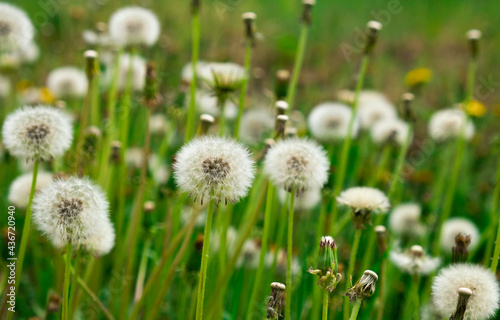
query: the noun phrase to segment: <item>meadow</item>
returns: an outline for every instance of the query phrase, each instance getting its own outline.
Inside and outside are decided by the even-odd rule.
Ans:
[[[500,118],[499,43],[497,39],[498,2],[432,1],[217,0],[159,1],[106,0],[46,1],[20,0],[0,2],[0,148],[1,220],[0,317],[8,319],[361,319],[442,319],[465,320],[499,319],[500,288],[498,266],[500,251],[500,142],[496,123]]]

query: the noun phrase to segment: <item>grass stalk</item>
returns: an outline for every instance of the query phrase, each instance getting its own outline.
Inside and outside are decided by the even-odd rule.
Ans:
[[[356,229],[355,235],[351,251],[349,263],[348,271],[346,275],[346,284],[345,291],[349,290],[350,283],[350,279],[352,279],[356,261],[356,256],[358,249],[362,233],[362,229]],[[349,299],[346,295],[344,298],[344,319],[347,320],[349,316]],[[355,310],[353,308],[353,315]],[[356,312],[356,318],[357,316],[357,310]],[[353,319],[352,316],[351,314],[351,319]],[[356,303],[355,306],[356,309]]]
[[[238,113],[236,121],[235,126],[234,136],[236,140],[239,140],[241,121],[242,115],[245,108],[248,84],[250,75],[250,67],[252,52],[253,45],[252,44],[252,40],[247,39],[245,49],[244,68],[247,76],[243,81],[241,87]]]
[[[294,108],[294,103],[295,95],[299,77],[303,62],[308,35],[310,27],[307,23],[302,23],[300,33],[298,46],[295,58],[294,66],[291,80],[289,85],[287,97],[287,101],[289,105],[289,111]]]
[[[287,261],[286,284],[287,292],[286,296],[285,315],[285,320],[291,320],[291,306],[292,290],[293,292],[292,285],[292,279],[291,268],[292,260],[293,238],[294,202],[295,202],[296,192],[294,188],[292,188],[290,195],[289,209],[288,216],[288,225],[287,248]]]
[[[62,315],[62,319],[65,320],[69,320],[69,289],[70,281],[72,250],[72,243],[68,241],[67,248],[65,259],[65,272],[64,283],[63,294]]]
[[[186,128],[184,142],[188,141],[194,136],[196,125],[196,121],[195,117],[196,113],[196,100],[197,72],[197,63],[199,55],[200,41],[200,22],[199,11],[195,10],[192,15],[192,50],[191,57],[192,77],[190,85],[190,96],[189,105],[186,123]]]

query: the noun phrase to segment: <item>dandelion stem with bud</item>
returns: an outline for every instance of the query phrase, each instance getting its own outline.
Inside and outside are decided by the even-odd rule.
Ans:
[[[323,307],[322,316],[322,320],[328,320],[328,307],[329,295],[329,291],[327,290],[323,290]]]
[[[293,187],[290,193],[290,197],[288,217],[288,225],[287,248],[287,261],[286,282],[286,286],[288,290],[286,297],[285,310],[285,320],[290,320],[291,318],[292,279],[291,268],[292,260],[293,238],[293,233],[294,211],[294,204],[296,196],[296,191]]]
[[[357,300],[355,303],[350,316],[349,320],[356,320],[362,303],[362,300]]]

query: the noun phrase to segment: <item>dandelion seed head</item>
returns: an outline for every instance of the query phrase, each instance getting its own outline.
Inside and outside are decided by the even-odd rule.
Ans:
[[[246,196],[254,177],[254,163],[247,149],[235,141],[231,139],[208,136],[194,139],[183,147],[178,154],[174,166],[174,175],[178,185],[181,190],[188,193],[202,204],[213,199],[216,203],[229,201],[233,203],[238,202],[240,198]]]
[[[254,109],[248,111],[244,113],[241,120],[240,135],[241,140],[251,145],[257,145],[263,142],[266,136],[272,131],[274,124],[273,115],[268,110],[262,109]]]
[[[400,146],[404,145],[408,137],[409,131],[409,127],[407,123],[399,119],[395,118],[384,118],[374,123],[371,129],[371,136],[374,142],[380,144],[388,143],[389,142],[393,142]]]
[[[389,258],[393,264],[397,267],[402,271],[414,275],[426,275],[432,272],[438,268],[441,263],[440,259],[436,257],[436,258],[426,255],[422,247],[417,245],[416,245],[407,250],[402,252],[396,249],[390,250]]]
[[[34,28],[31,21],[24,11],[15,6],[5,3],[0,3],[0,43],[2,43],[2,51],[11,51],[28,44],[34,38]]]
[[[73,135],[72,127],[70,117],[60,110],[55,108],[43,106],[37,107],[23,107],[16,110],[7,117],[2,128],[3,141],[5,146],[13,156],[28,160],[40,159],[41,160],[48,160],[61,155],[71,146]]]
[[[103,221],[101,224],[97,226],[95,234],[88,237],[82,244],[86,250],[99,256],[103,256],[109,253],[113,249],[115,242],[115,231],[112,223],[108,219]]]
[[[467,219],[463,218],[451,218],[444,222],[442,226],[440,241],[442,249],[448,254],[452,254],[452,249],[455,245],[455,239],[458,234],[466,235],[471,237],[471,242],[469,246],[469,250],[475,249],[479,243],[480,233],[477,227],[474,223]]]
[[[470,140],[474,136],[475,130],[473,123],[469,120],[467,120],[466,114],[462,110],[451,108],[438,111],[433,114],[429,122],[428,131],[431,138],[438,142],[443,142],[449,140],[449,139],[458,137],[463,131],[464,136],[466,140]]]
[[[28,172],[16,178],[12,183],[9,190],[8,198],[9,202],[17,207],[17,208],[24,209],[28,207],[30,194],[31,190],[33,172]],[[37,175],[37,179],[35,188],[35,192],[38,192],[49,184],[52,180],[52,174],[44,171],[39,171]]]
[[[402,204],[394,208],[389,216],[389,226],[393,233],[397,235],[402,236],[416,237],[420,236],[425,232],[425,228],[420,219],[422,210],[420,205],[416,203],[405,203],[407,204]]]
[[[129,69],[132,82],[132,89],[136,91],[143,90],[145,84],[146,68],[146,61],[142,58],[138,56],[133,56],[133,58],[128,54],[122,54],[119,61],[117,83],[116,82],[117,87],[121,90],[125,90],[127,85],[127,81],[129,76]],[[108,85],[111,83],[113,75],[113,68],[109,68],[105,78]]]
[[[79,98],[83,97],[87,94],[88,82],[87,78],[84,72],[74,67],[62,67],[54,70],[50,73],[47,79],[47,86],[56,98]]]
[[[500,300],[499,285],[495,275],[490,270],[478,265],[459,263],[461,264],[454,264],[440,271],[434,279],[432,286],[432,298],[434,307],[441,317],[449,318],[456,310],[460,288],[465,288],[471,290],[472,294],[468,301],[464,319],[467,320],[480,320],[489,319],[493,317],[498,309]]]
[[[69,177],[66,179],[60,179],[51,183],[44,188],[34,197],[33,204],[33,220],[38,230],[48,237],[57,248],[66,245],[69,241],[74,245],[84,245],[86,241],[97,234],[100,226],[108,221],[108,211],[109,205],[105,195],[101,188],[89,181],[91,180],[74,177]]]
[[[278,141],[267,153],[264,162],[264,171],[275,185],[288,191],[294,190],[299,194],[310,189],[320,189],[326,182],[328,177],[329,163],[325,152],[322,147],[312,140],[293,138],[287,139]]]
[[[353,187],[344,191],[337,197],[337,201],[339,204],[351,207],[355,211],[360,211],[365,210],[370,212],[379,213],[385,213],[389,210],[390,206],[389,200],[383,192],[377,189],[368,187]]]
[[[374,91],[362,91],[359,97],[357,115],[359,117],[361,126],[364,129],[370,129],[374,123],[382,119],[389,118],[397,118],[397,113],[395,108],[384,95],[378,92]]]
[[[320,203],[321,199],[321,189],[313,188],[312,189],[308,189],[302,193],[298,194],[295,199],[294,204],[294,209],[297,211],[308,211],[316,207]],[[288,192],[284,189],[280,189],[278,193],[279,200],[283,204],[285,203]]]
[[[209,114],[217,118],[221,116],[221,108],[218,106],[217,97],[210,93],[204,90],[198,90],[196,94],[196,106],[199,113],[204,113]],[[226,119],[231,120],[235,119],[238,113],[238,108],[236,104],[232,100],[228,99],[225,103],[224,112]],[[189,96],[186,100],[187,104],[189,104]]]
[[[151,46],[157,42],[160,34],[160,24],[156,15],[151,11],[147,9],[139,7],[126,7],[116,11],[111,17],[109,23],[109,32],[111,39],[121,46],[138,45],[142,45]]]
[[[227,62],[222,63],[212,62],[204,65],[199,70],[199,77],[217,94],[227,94],[236,91],[241,85],[243,81],[247,76],[245,69],[241,66],[235,63]]]
[[[308,126],[313,136],[320,141],[327,142],[331,142],[336,140],[345,138],[347,136],[349,124],[352,117],[352,109],[343,104],[331,102],[326,102],[316,106],[309,115],[308,120]],[[359,120],[356,118],[353,124],[352,131],[352,137],[356,137],[359,129]]]
[[[181,72],[181,78],[183,82],[188,84],[191,83],[193,76],[193,70],[191,62],[186,64],[183,68]],[[200,75],[201,70],[202,70],[206,67],[207,63],[208,62],[201,61],[197,61],[196,66],[196,73],[198,78]]]

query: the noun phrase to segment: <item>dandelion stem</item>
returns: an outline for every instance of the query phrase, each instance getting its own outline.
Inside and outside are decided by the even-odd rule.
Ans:
[[[197,74],[197,63],[199,55],[200,39],[200,24],[199,11],[195,10],[192,14],[192,54],[191,61],[192,73],[192,77],[190,85],[190,94],[189,107],[187,117],[185,137],[184,141],[186,142],[190,140],[193,136],[195,132],[195,123],[196,121],[195,116],[196,96]]]
[[[362,232],[362,229],[356,229],[354,240],[351,250],[350,258],[349,263],[348,272],[346,275],[346,293],[349,288],[351,282],[348,280],[352,278],[356,260],[356,256],[358,249]],[[347,320],[349,316],[349,298],[346,296],[344,299],[344,319]],[[356,308],[356,304],[350,319],[356,319],[357,315],[357,310],[356,312],[356,316],[353,318],[354,313]],[[358,308],[359,310],[359,305]]]
[[[362,61],[358,79],[357,81],[354,99],[352,116],[349,122],[347,134],[343,144],[339,166],[338,173],[336,176],[334,192],[335,196],[339,194],[342,189],[344,183],[352,137],[352,133],[354,125],[354,121],[357,115],[358,103],[360,93],[363,86],[364,80],[368,65],[369,61],[369,55],[364,55]],[[332,218],[330,221],[330,231],[333,231],[333,227],[336,221],[338,213],[338,208],[337,201],[334,201],[333,206],[332,214]]]
[[[390,200],[397,190],[398,184],[402,179],[401,174],[405,161],[407,152],[409,148],[410,142],[412,138],[412,128],[411,124],[408,124],[408,133],[405,141],[400,150],[395,168],[391,178],[391,180],[388,192],[388,197]]]
[[[492,203],[490,213],[491,221],[493,228],[498,225],[498,227],[495,245],[493,259],[491,262],[491,268],[492,272],[496,273],[499,258],[500,254],[500,223],[498,217],[498,208],[500,192],[500,157],[499,159],[495,183],[495,188],[493,194]],[[492,244],[488,246],[490,249],[487,257],[490,258],[491,248]],[[490,238],[492,242],[493,237],[490,237]]]
[[[219,129],[219,136],[222,137],[224,136],[225,129],[226,123],[226,118],[225,114],[226,110],[225,105],[226,107],[226,102],[227,98],[225,97],[219,96],[217,97],[218,105],[220,110]]]
[[[68,242],[67,246],[67,250],[65,260],[65,272],[64,283],[63,294],[62,315],[62,319],[65,320],[69,320],[69,287],[70,281],[71,265],[72,247],[72,243]]]
[[[296,194],[296,189],[292,188],[290,196],[289,208],[288,217],[288,227],[287,250],[287,261],[286,284],[287,292],[286,296],[285,311],[285,320],[291,320],[291,306],[292,290],[293,292],[292,285],[292,278],[291,269],[292,259],[293,239],[294,205]]]
[[[77,276],[76,278],[78,283],[80,286],[89,296],[98,306],[105,315],[108,320],[114,320],[114,318],[111,314],[110,312],[103,304],[99,299],[95,293],[88,287],[81,277]],[[74,273],[74,270],[71,271]]]
[[[264,227],[259,257],[259,262],[252,290],[249,301],[249,308],[246,319],[250,320],[253,314],[252,309],[256,300],[261,283],[264,266],[265,256],[267,252],[267,246],[271,221],[272,209],[273,205],[274,193],[274,188],[271,182],[268,183],[266,205],[264,221]]]
[[[379,296],[379,302],[377,314],[377,320],[382,320],[383,318],[385,302],[386,281],[387,267],[387,261],[385,255],[384,256],[382,262],[381,260],[380,274],[379,281],[380,285]]]
[[[328,320],[328,307],[329,291],[327,290],[323,290],[323,305],[322,320]]]
[[[204,235],[201,265],[199,279],[199,285],[197,299],[196,320],[200,320],[203,319],[203,311],[204,297],[206,278],[206,274],[208,263],[208,259],[210,240],[210,236],[213,216],[214,210],[214,201],[210,200],[208,206],[207,213],[207,217]]]
[[[349,320],[356,320],[359,312],[360,306],[361,308],[362,301],[361,299],[357,299],[355,303],[350,317]]]
[[[412,278],[412,294],[414,310],[414,315],[413,313],[412,319],[417,320],[419,319],[419,308],[420,310],[419,301],[419,279],[418,275],[413,275]]]
[[[245,56],[244,67],[246,73],[246,77],[243,80],[241,87],[238,113],[236,121],[234,135],[236,140],[239,140],[241,120],[242,116],[245,106],[247,91],[249,79],[250,69],[250,65],[252,53],[252,40],[247,39],[246,44]]]
[[[294,102],[297,84],[298,84],[298,80],[302,66],[307,42],[308,34],[310,27],[307,23],[302,23],[301,28],[298,47],[297,50],[292,77],[289,86],[288,90],[287,101],[289,105],[289,112],[294,106]]]

